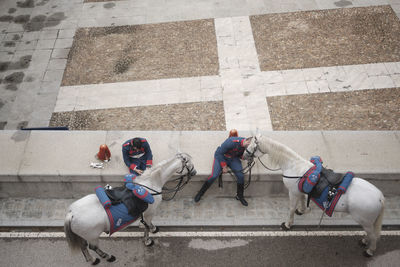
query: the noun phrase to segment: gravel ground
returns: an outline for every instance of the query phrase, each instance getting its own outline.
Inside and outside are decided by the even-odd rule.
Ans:
[[[380,62],[389,62],[400,61],[400,22],[390,5],[382,6],[326,10],[262,15],[250,17],[255,43],[259,58],[261,71],[320,67],[343,65],[364,64]]]
[[[168,78],[218,75],[219,67],[214,22],[211,18],[207,20],[201,20],[115,27],[81,28],[76,32],[64,74],[62,85],[72,85],[117,82]]]
[[[190,130],[213,131],[226,130],[225,121],[224,110],[222,101],[216,101],[214,102],[201,102],[181,104],[160,105],[154,106],[120,108],[66,112],[53,113],[49,126],[67,126],[72,130],[180,130]]]
[[[391,89],[369,90],[363,90],[351,92],[324,93],[304,95],[276,96],[267,98],[270,115],[273,126],[273,130],[400,130],[400,88],[393,88]]]

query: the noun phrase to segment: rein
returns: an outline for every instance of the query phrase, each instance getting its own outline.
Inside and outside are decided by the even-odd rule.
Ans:
[[[187,165],[187,161],[181,161],[185,164],[182,164],[182,169],[178,172],[176,173],[181,174],[182,174],[185,168],[188,170],[187,174],[182,175],[179,177],[175,179],[171,180],[172,181],[179,181],[177,185],[173,188],[168,188],[164,186],[161,192],[149,187],[148,186],[137,183],[132,183],[143,187],[153,192],[153,193],[150,194],[154,196],[159,195],[171,193],[173,192],[174,193],[172,197],[167,199],[163,199],[163,200],[168,201],[172,200],[176,195],[178,191],[182,190],[183,187],[190,181],[191,177],[191,172],[193,171],[194,167],[191,168],[193,169],[189,169]],[[186,176],[187,178],[185,182],[183,182],[183,181]]]
[[[249,157],[253,160],[251,160],[252,162],[255,157],[255,153],[258,149],[262,154],[266,154],[259,148],[258,144],[257,139],[255,140],[256,146],[256,147],[253,152],[250,152],[246,147],[246,152],[250,154]],[[270,168],[265,164],[261,161],[260,157],[257,157],[259,161],[265,169],[266,169],[270,171],[276,171],[280,170],[280,168],[274,169]],[[290,176],[282,175],[284,178],[297,179],[303,177],[301,176]],[[254,167],[254,164],[253,165]]]
[[[251,181],[251,170],[252,168],[255,164],[255,162],[251,160],[252,161],[248,161],[247,165],[242,172],[244,174],[249,173],[249,177],[248,182],[244,184],[244,189],[245,189],[250,185]],[[222,172],[220,175],[219,183],[219,187],[223,187],[222,184]],[[236,179],[236,176],[231,172],[233,171],[228,171],[228,172],[232,177]]]

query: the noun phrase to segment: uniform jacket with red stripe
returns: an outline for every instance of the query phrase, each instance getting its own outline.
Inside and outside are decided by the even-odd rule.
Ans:
[[[223,142],[217,149],[214,156],[220,163],[221,167],[225,167],[227,165],[226,160],[226,158],[230,158],[237,157],[241,158],[242,157],[245,150],[245,147],[243,147],[243,143],[245,139],[246,138],[240,137],[230,137]]]
[[[125,142],[122,147],[122,151],[125,164],[128,166],[132,165],[131,164],[131,160],[130,159],[138,158],[146,161],[146,165],[152,165],[152,161],[153,157],[151,149],[149,144],[145,138],[140,138],[141,142],[142,142],[142,146],[140,150],[135,152],[132,148],[133,144],[132,143],[133,139],[131,139]]]

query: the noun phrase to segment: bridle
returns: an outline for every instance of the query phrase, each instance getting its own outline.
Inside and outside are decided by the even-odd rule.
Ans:
[[[173,196],[169,198],[163,198],[163,200],[168,201],[172,200],[176,195],[178,191],[182,190],[185,185],[190,181],[194,169],[194,165],[190,168],[188,162],[189,164],[189,160],[180,154],[176,155],[181,160],[182,164],[182,168],[177,172],[176,173],[181,175],[179,177],[170,181],[171,182],[178,181],[177,185],[171,188],[167,188],[165,185],[160,192],[154,189],[144,185],[136,183],[136,184],[146,188],[147,189],[153,192],[152,195],[159,195],[173,193]],[[187,172],[188,173],[184,174],[183,173],[186,168]]]
[[[256,157],[255,154],[257,150],[261,152],[263,154],[267,154],[261,150],[258,143],[257,137],[254,136],[254,139],[255,147],[252,153],[248,149],[248,147],[244,150],[249,154],[250,162],[253,162],[255,157]],[[260,157],[257,157],[259,161],[262,165],[262,166],[268,170],[272,171],[276,171],[280,170],[280,168],[276,169],[269,168],[268,166],[261,161]]]

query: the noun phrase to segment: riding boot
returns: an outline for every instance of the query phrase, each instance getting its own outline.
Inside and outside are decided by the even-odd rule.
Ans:
[[[211,184],[207,183],[209,182],[207,180],[203,185],[200,190],[196,195],[194,199],[195,202],[199,202],[204,193],[207,191]]]
[[[248,206],[248,204],[246,200],[244,198],[244,184],[237,184],[237,194],[236,199],[240,201],[242,205],[247,206]]]

